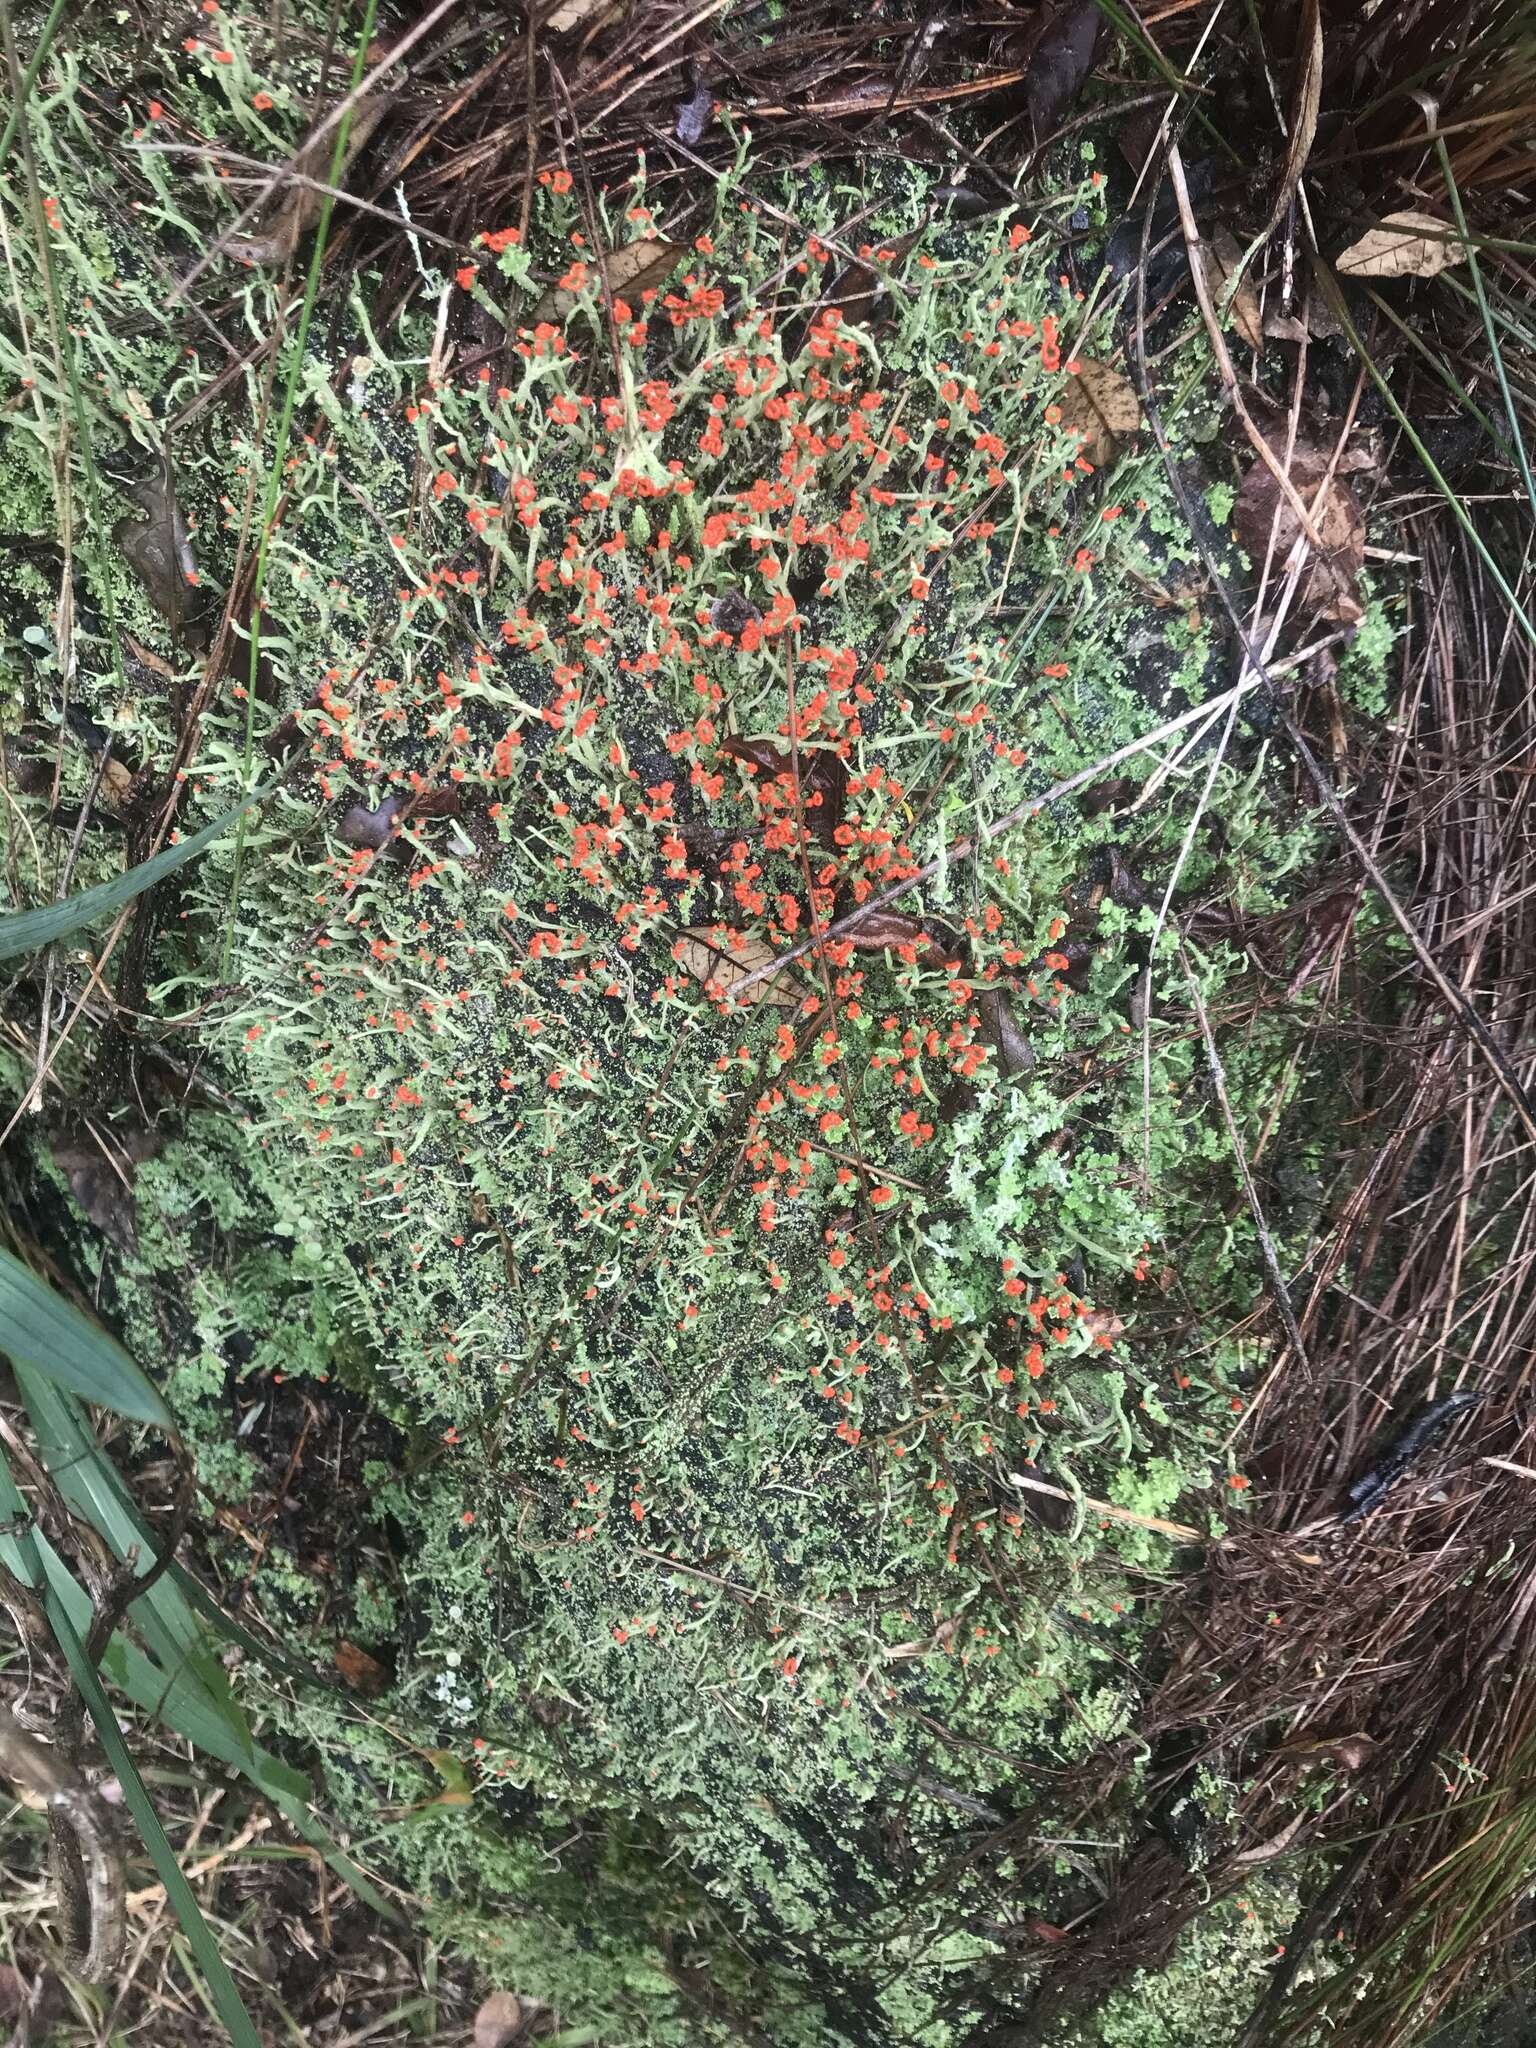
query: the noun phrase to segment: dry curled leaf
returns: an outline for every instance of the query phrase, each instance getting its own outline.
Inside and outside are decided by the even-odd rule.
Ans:
[[[713,95],[703,74],[696,68],[694,76],[693,90],[689,99],[677,106],[674,132],[677,139],[689,147],[695,146],[703,137],[713,113],[714,102]]]
[[[1256,350],[1262,350],[1265,332],[1257,295],[1244,274],[1228,302],[1227,295],[1241,268],[1243,252],[1235,236],[1225,227],[1216,230],[1210,241],[1201,241],[1200,250],[1207,287],[1219,310],[1229,313],[1235,330],[1245,343]]]
[[[658,288],[688,251],[689,245],[660,238],[634,240],[609,252],[601,261],[610,296],[623,300],[637,313],[646,292]],[[558,284],[545,292],[532,313],[533,322],[566,320],[579,303],[578,290]]]
[[[1360,900],[1360,891],[1356,886],[1329,894],[1308,916],[1308,934],[1295,969],[1286,991],[1287,998],[1294,998],[1310,978],[1324,957],[1340,945],[1352,922]]]
[[[1094,817],[1113,810],[1126,808],[1133,802],[1141,786],[1135,778],[1126,776],[1103,779],[1088,785],[1079,794],[1079,801],[1085,817]]]
[[[1365,551],[1365,520],[1356,492],[1336,473],[1329,475],[1329,456],[1317,448],[1299,445],[1293,450],[1287,474],[1308,513],[1322,546],[1299,582],[1299,599],[1303,608],[1325,619],[1352,625],[1363,615],[1355,590]],[[1239,490],[1232,514],[1232,533],[1258,569],[1264,562],[1273,536],[1272,578],[1280,572],[1302,530],[1299,519],[1267,463],[1255,459]]]
[[[151,1128],[141,1125],[118,1125],[80,1120],[63,1125],[50,1142],[54,1163],[66,1177],[73,1198],[92,1224],[122,1250],[131,1254],[137,1252],[137,1232],[134,1206],[137,1165],[157,1154],[163,1139]]]
[[[1029,60],[1025,97],[1036,146],[1054,131],[1090,74],[1105,24],[1104,15],[1095,0],[1072,0],[1072,4],[1044,9],[1045,25]]]
[[[3,761],[4,773],[16,793],[33,797],[47,796],[51,793],[54,776],[53,763],[41,754],[26,751],[20,736],[6,735],[0,757]]]
[[[1333,313],[1322,291],[1315,286],[1306,293],[1297,313],[1286,314],[1273,305],[1265,312],[1263,328],[1265,339],[1278,339],[1300,343],[1309,339],[1318,340],[1343,338],[1345,330]]]
[[[151,476],[119,478],[121,491],[134,503],[142,517],[127,514],[114,523],[111,535],[158,610],[179,633],[188,623],[196,606],[199,574],[191,545],[190,530],[176,494],[174,472],[168,455],[161,454]]]
[[[732,938],[719,927],[685,928],[673,949],[673,957],[714,996],[728,999],[736,986],[761,970],[773,966],[776,956],[766,941],[758,937]],[[790,969],[786,968],[750,988],[743,999],[748,1008],[765,1002],[771,1006],[788,1009],[797,1008],[806,992]]]
[[[334,1653],[334,1661],[345,1683],[354,1691],[368,1697],[376,1697],[386,1689],[388,1678],[387,1668],[370,1654],[346,1638],[337,1643]]]
[[[543,24],[545,31],[558,35],[568,34],[579,28],[587,27],[606,17],[617,16],[623,10],[614,0],[560,0]]]
[[[942,967],[946,958],[946,950],[916,918],[888,910],[876,910],[865,913],[843,936],[856,950],[877,951],[910,947],[917,962],[923,966]]]
[[[1323,1759],[1335,1762],[1347,1771],[1356,1771],[1363,1767],[1380,1747],[1379,1740],[1359,1731],[1339,1735],[1299,1736],[1281,1745],[1278,1754],[1303,1759]]]
[[[709,610],[709,624],[714,632],[740,636],[750,625],[760,624],[763,616],[759,607],[739,590],[731,589],[720,594],[711,603]]]
[[[528,2011],[515,1993],[496,1991],[485,2000],[475,2016],[472,2048],[513,2048],[523,2035]]]
[[[1309,337],[1309,326],[1297,316],[1272,309],[1265,314],[1263,324],[1263,338],[1298,343],[1305,342]]]
[[[830,852],[837,850],[836,829],[843,821],[848,780],[847,764],[838,753],[828,748],[804,749],[800,757],[806,823],[812,836]],[[756,774],[772,778],[787,776],[793,778],[793,761],[790,753],[768,737],[730,736],[720,743],[721,751],[741,761]]]
[[[730,735],[720,742],[720,750],[752,768],[757,774],[774,777],[789,771],[790,764],[788,756],[772,738]]]
[[[1090,359],[1081,359],[1077,375],[1068,377],[1056,400],[1064,429],[1079,436],[1081,456],[1097,469],[1114,460],[1123,446],[1141,427],[1141,410],[1133,387],[1122,373]]]
[[[384,799],[376,809],[371,811],[364,805],[353,805],[346,812],[338,828],[338,836],[347,844],[364,850],[379,851],[398,835],[396,821],[405,801],[401,795],[393,794]]]
[[[1342,252],[1335,265],[1339,275],[1361,278],[1434,277],[1447,268],[1465,260],[1465,248],[1450,225],[1426,213],[1408,210],[1387,215],[1380,226],[1367,232]]]
[[[1266,237],[1277,226],[1287,210],[1307,164],[1317,132],[1324,70],[1324,42],[1320,0],[1302,0],[1298,19],[1294,74],[1294,91],[1288,128],[1289,142],[1281,179],[1265,231]]]
[[[303,714],[314,710],[321,705],[327,686],[322,684],[313,691],[302,707],[289,712],[262,742],[265,751],[274,759],[284,759],[306,737],[300,720]]]
[[[412,795],[393,793],[371,811],[361,804],[349,807],[336,830],[344,843],[366,850],[379,851],[398,839],[406,824],[437,817],[458,818],[462,812],[462,800],[455,786],[419,790]]]
[[[912,250],[920,238],[921,231],[914,231],[878,246],[873,264],[861,260],[847,264],[835,275],[812,321],[821,320],[829,309],[836,309],[844,324],[867,325],[878,299],[886,292],[891,268]]]
[[[272,206],[255,236],[231,238],[226,245],[231,255],[249,264],[277,265],[285,261],[307,230],[317,222],[326,196],[321,187],[329,181],[334,151],[334,132],[327,132],[302,148],[292,166],[293,174],[312,182],[279,185]],[[382,118],[386,105],[382,97],[360,101],[352,110],[344,157],[336,180],[338,187],[345,184],[347,173]]]
[[[993,1051],[998,1072],[1006,1079],[1031,1070],[1036,1063],[1036,1056],[1029,1041],[1020,1028],[1007,994],[1002,989],[990,989],[978,994],[977,1001],[980,1035]]]
[[[449,1749],[432,1749],[419,1752],[438,1775],[444,1789],[428,1805],[462,1806],[472,1804],[473,1790],[465,1764]]]
[[[1093,1308],[1082,1312],[1079,1318],[1081,1327],[1094,1337],[1104,1337],[1112,1343],[1123,1333],[1125,1326],[1122,1318],[1109,1308]]]

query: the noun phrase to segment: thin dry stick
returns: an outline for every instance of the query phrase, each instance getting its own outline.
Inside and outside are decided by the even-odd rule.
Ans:
[[[289,168],[268,166],[260,159],[211,145],[143,142],[131,146],[140,153],[194,156],[209,162],[216,161],[263,174],[261,184],[263,194],[276,186],[306,189],[399,228],[401,221],[400,214],[361,198],[336,185]],[[412,221],[409,231],[422,240],[431,241],[465,256],[473,253],[465,243]],[[230,180],[231,185],[246,181]]]
[[[1529,1136],[1536,1140],[1536,1114],[1517,1075],[1473,1004],[1450,981],[1429,950],[1370,851],[1350,821],[1330,781],[1278,693],[1272,693],[1276,715],[1328,813],[1447,1005],[1470,1033]],[[1200,532],[1185,484],[1173,460],[1164,428],[1147,386],[1139,394],[1162,455],[1166,475],[1209,575],[1237,635],[1244,659],[1245,681],[1270,681],[1266,665],[1253,645],[1220,568]],[[1285,493],[1309,537],[1317,544],[1309,515],[1286,477]],[[1208,295],[1202,292],[1201,305],[1214,344],[1224,358],[1225,350]],[[1258,442],[1270,467],[1276,466],[1273,452],[1259,435]],[[1199,287],[1200,269],[1197,261],[1193,269]]]
[[[1207,1539],[1206,1533],[1188,1525],[1141,1513],[1085,1495],[1077,1496],[1052,1484],[1012,1472],[1010,1482],[1019,1488],[1048,1496],[1075,1506],[1079,1503],[1091,1513],[1162,1533],[1181,1541],[1204,1543]]]
[[[942,858],[936,857],[823,930],[819,937],[806,939],[732,985],[733,1002],[757,984],[775,976],[787,965],[855,928],[865,917],[891,904],[939,871],[942,864],[953,868],[972,859],[1000,837],[1053,802],[1090,783],[1121,762],[1151,748],[1178,731],[1222,713],[1228,705],[1257,687],[1263,678],[1256,670],[1229,690],[1182,713],[1028,799],[998,819],[982,826],[975,837],[955,841]]]
[[[1288,1342],[1301,1366],[1310,1372],[1306,1349],[1275,1244],[1269,1230],[1251,1174],[1226,1087],[1225,1074],[1196,976],[1182,942],[1178,951],[1202,1037],[1213,1084],[1258,1239],[1261,1254]],[[1286,1354],[1282,1352],[1247,1410],[1243,1421],[1248,1422],[1258,1409]]]
[[[1304,537],[1316,551],[1320,560],[1326,560],[1329,552],[1287,470],[1247,410],[1210,294],[1201,252],[1203,246],[1190,201],[1178,145],[1171,141],[1168,148],[1168,166],[1188,250],[1193,284],[1224,391],[1259,458],[1271,472],[1280,491],[1300,525]]]
[[[1276,707],[1286,734],[1314,785],[1323,804],[1442,997],[1471,1034],[1528,1135],[1536,1140],[1536,1113],[1517,1075],[1476,1009],[1440,968],[1343,808],[1327,774],[1319,764],[1288,710],[1281,704]]]
[[[227,248],[230,242],[253,220],[282,180],[292,174],[317,144],[326,138],[356,105],[373,91],[382,75],[397,66],[460,0],[438,0],[438,4],[396,44],[311,132],[286,164],[278,167],[259,185],[250,202],[181,277],[169,294],[166,305],[173,306],[185,296],[191,286]]]

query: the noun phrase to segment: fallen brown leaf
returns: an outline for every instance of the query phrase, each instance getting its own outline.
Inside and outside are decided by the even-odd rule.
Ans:
[[[660,285],[688,251],[689,244],[650,237],[622,245],[601,258],[610,296],[624,299],[638,315],[644,294]],[[564,286],[553,286],[542,295],[531,316],[533,322],[565,320],[579,303],[578,291]]]
[[[838,753],[825,747],[802,752],[800,759],[803,781],[803,798],[808,828],[814,838],[829,851],[836,851],[836,829],[843,819],[848,778],[847,764]],[[721,750],[753,768],[757,773],[771,778],[792,773],[791,755],[770,738],[730,736],[720,743]]]
[[[378,1697],[386,1688],[390,1678],[386,1667],[369,1653],[347,1639],[340,1639],[334,1651],[334,1661],[343,1679],[351,1689],[367,1697]]]
[[[1093,817],[1108,811],[1128,806],[1138,794],[1141,785],[1134,777],[1113,777],[1087,785],[1078,795],[1084,816]]]
[[[861,260],[847,264],[835,275],[812,320],[812,326],[830,309],[836,309],[845,324],[867,325],[878,299],[887,291],[890,268],[911,250],[920,238],[919,230],[880,245],[877,257],[886,259],[880,267]]]
[[[136,1167],[157,1154],[163,1141],[153,1129],[142,1125],[93,1124],[80,1120],[64,1124],[50,1141],[54,1162],[67,1179],[72,1196],[91,1223],[122,1250],[131,1254],[137,1251],[137,1231],[134,1204]]]
[[[176,672],[171,664],[160,655],[142,645],[135,636],[125,630],[123,634],[124,642],[137,661],[164,680],[174,680]]]
[[[919,963],[928,966],[942,966],[947,956],[945,947],[931,936],[918,919],[888,910],[876,910],[867,913],[843,935],[856,950],[877,951],[913,946]]]
[[[486,1999],[476,2014],[472,2048],[512,2048],[523,2034],[530,2012],[516,1994],[497,1990]]]
[[[980,1033],[993,1050],[998,1071],[1005,1079],[1030,1071],[1036,1063],[1036,1056],[1028,1039],[1020,1028],[1007,994],[1002,989],[991,989],[980,994],[977,999]]]
[[[396,793],[384,799],[376,809],[370,812],[365,805],[353,805],[347,811],[337,829],[338,835],[344,843],[364,850],[379,851],[397,836],[396,821],[406,800]]]
[[[1067,378],[1056,399],[1063,427],[1080,438],[1080,455],[1096,468],[1102,468],[1117,457],[1122,444],[1135,435],[1141,426],[1141,410],[1133,387],[1122,373],[1090,359],[1080,359],[1078,374]]]
[[[1300,1736],[1280,1746],[1279,1755],[1308,1759],[1317,1758],[1335,1761],[1348,1771],[1359,1770],[1381,1746],[1379,1740],[1359,1731],[1340,1735],[1316,1737]]]
[[[463,811],[462,799],[456,785],[421,790],[409,795],[395,793],[387,796],[373,812],[360,804],[349,807],[337,828],[338,836],[347,844],[366,850],[378,851],[398,840],[405,824],[438,817],[459,817]]]
[[[1036,146],[1053,132],[1091,72],[1104,24],[1104,14],[1094,0],[1072,0],[1072,5],[1045,8],[1045,27],[1032,53],[1024,92]]]
[[[1265,338],[1300,343],[1309,339],[1309,325],[1293,314],[1282,313],[1278,310],[1271,310],[1264,315],[1263,332]]]
[[[277,189],[272,207],[255,236],[231,238],[226,247],[237,260],[270,266],[284,262],[320,214],[326,195],[312,183],[291,183]],[[380,97],[362,100],[353,108],[344,156],[336,182],[339,187],[385,112],[385,100]],[[322,184],[329,183],[335,137],[328,133],[302,148],[292,167],[299,176]]]
[[[759,607],[740,590],[730,589],[717,596],[709,606],[709,623],[713,631],[738,636],[751,624],[761,623],[762,613]]]
[[[1386,216],[1381,226],[1371,229],[1342,252],[1335,266],[1339,275],[1363,278],[1432,278],[1447,268],[1465,261],[1466,253],[1452,226],[1425,213],[1408,210]]]
[[[702,73],[696,73],[692,93],[688,100],[677,105],[674,133],[678,140],[691,147],[696,145],[702,139],[713,113],[714,97]]]
[[[1109,1308],[1094,1308],[1083,1312],[1079,1317],[1080,1325],[1094,1337],[1103,1336],[1113,1341],[1123,1333],[1125,1326],[1122,1318]]]
[[[558,35],[564,35],[593,23],[605,16],[616,16],[623,11],[617,0],[561,0],[542,25],[545,31]]]
[[[771,777],[788,772],[790,767],[789,757],[774,740],[764,737],[739,736],[731,735],[720,742],[721,751],[749,765],[759,773]]]
[[[723,945],[719,927],[685,928],[673,949],[673,957],[711,993],[728,997],[734,986],[772,964],[777,957],[764,939],[750,936]],[[787,967],[749,992],[748,1008],[765,1002],[771,1006],[788,1009],[797,1008],[807,992]]]
[[[1112,844],[1108,850],[1109,892],[1112,901],[1121,907],[1134,910],[1149,906],[1154,900],[1153,892],[1139,875],[1128,866],[1118,846]]]
[[[1355,590],[1364,555],[1366,533],[1363,511],[1354,490],[1336,473],[1329,477],[1329,457],[1311,445],[1298,445],[1292,452],[1288,472],[1290,482],[1306,506],[1323,547],[1301,579],[1298,599],[1305,610],[1338,623],[1357,623],[1363,612]],[[1256,459],[1244,478],[1232,511],[1232,533],[1257,568],[1263,564],[1274,533],[1273,562],[1276,571],[1284,564],[1301,531],[1300,522],[1267,464]]]
[[[1294,998],[1310,978],[1325,955],[1333,950],[1342,940],[1352,921],[1360,900],[1359,888],[1349,888],[1331,894],[1309,914],[1309,934],[1286,992],[1287,998]]]

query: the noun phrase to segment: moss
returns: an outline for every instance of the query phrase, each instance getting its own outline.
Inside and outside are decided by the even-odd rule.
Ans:
[[[1402,627],[1394,622],[1401,612],[1401,600],[1395,593],[1374,588],[1370,579],[1361,579],[1365,610],[1354,635],[1341,655],[1334,684],[1344,700],[1369,717],[1378,718],[1384,715],[1393,695],[1393,680],[1389,671],[1392,648]]]
[[[188,872],[154,960],[152,1012],[197,1036],[239,1114],[201,1114],[140,1176],[141,1256],[117,1280],[120,1319],[164,1382],[217,1498],[234,1502],[257,1475],[226,1423],[230,1384],[358,1397],[402,1431],[410,1464],[365,1467],[374,1541],[399,1553],[396,1580],[360,1568],[334,1610],[304,1554],[270,1548],[251,1583],[292,1635],[328,1656],[339,1616],[397,1656],[385,1722],[307,1703],[272,1708],[323,1757],[330,1797],[458,1943],[608,2037],[639,2045],[728,2040],[740,2006],[779,2044],[959,2043],[1003,1949],[929,1924],[929,1882],[972,1859],[974,1806],[1029,1817],[1039,1783],[1122,1730],[1168,1538],[1107,1516],[1048,1531],[1009,1476],[1040,1459],[1074,1492],[1215,1530],[1234,1507],[1221,1445],[1261,1354],[1218,1339],[1190,1369],[1160,1306],[1163,1271],[1212,1332],[1249,1305],[1261,1271],[1204,1080],[1172,934],[1104,892],[1110,842],[1159,901],[1167,877],[1248,917],[1286,905],[1318,840],[1244,723],[1201,799],[1209,754],[1118,764],[1132,791],[1107,813],[1045,792],[1219,686],[1211,631],[1148,595],[1195,554],[1152,451],[1132,446],[1101,476],[1053,416],[1074,347],[1108,358],[1113,324],[1062,289],[1058,227],[1098,198],[1086,175],[1022,223],[938,228],[883,262],[927,217],[925,173],[759,172],[746,152],[674,275],[612,335],[590,283],[546,329],[532,315],[588,225],[574,194],[543,191],[528,249],[478,255],[475,300],[527,322],[494,373],[433,381],[437,276],[383,325],[359,276],[302,364],[277,350],[304,396],[264,593],[273,702],[209,704],[182,824],[213,815],[251,778],[251,736],[294,713],[302,766],[243,835]],[[101,379],[92,406],[144,437],[209,374],[168,321],[135,326],[159,287],[97,228],[71,156],[42,137],[63,213],[67,310]],[[796,1005],[733,1009],[702,983],[684,934],[704,925],[780,952],[895,879],[909,880],[898,941],[796,968]],[[204,444],[177,442],[178,483],[211,585],[229,576],[244,495],[274,456],[253,406]],[[148,762],[170,759],[175,718],[152,665],[118,684],[94,627],[82,634],[81,699]],[[719,742],[786,740],[793,684],[801,751],[847,776],[842,823],[796,840],[794,789]],[[1258,1006],[1228,1066],[1243,1127],[1267,1118],[1308,1015]],[[228,81],[201,55],[183,70],[184,114],[236,147],[252,141],[245,85],[272,72],[244,45]],[[220,194],[140,160],[142,224],[165,248],[228,217]],[[867,255],[887,281],[847,322],[809,318],[837,275],[842,222],[870,197]],[[426,788],[460,812],[414,815],[394,852],[370,859],[340,833],[347,810]],[[176,653],[125,567],[99,546],[83,562],[88,593],[161,657]],[[1247,1936],[1219,1922],[1203,1962],[1137,1993],[1159,2027],[1207,1966],[1252,1980]],[[599,198],[610,243],[673,224],[638,176]],[[1208,1004],[1243,1001],[1249,964],[1232,945],[1189,941]],[[36,519],[47,502],[43,440],[15,440],[0,483]],[[1185,361],[1166,416],[1191,441],[1216,418],[1201,363]],[[271,328],[274,282],[244,269],[222,280],[254,332]],[[803,266],[776,297],[782,229],[765,202],[805,223]],[[994,1023],[1004,998],[1029,1061],[1004,1073]],[[726,634],[710,607],[735,596],[762,616]],[[1066,1869],[1011,1904],[1054,1911]],[[1146,1069],[1134,999],[1148,969]],[[1019,813],[977,858],[967,841]]]
[[[1158,1972],[1140,1971],[1124,1986],[1115,1990],[1092,2018],[1069,2026],[1051,2038],[1063,2048],[1229,2048],[1265,1991],[1270,1970],[1283,1952],[1278,1937],[1290,1927],[1297,1908],[1295,1884],[1260,1880],[1250,1886],[1241,1902],[1228,1900],[1214,1907],[1183,1933],[1168,1964]]]

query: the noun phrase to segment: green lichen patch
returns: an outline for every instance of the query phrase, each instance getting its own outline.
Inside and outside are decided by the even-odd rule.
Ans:
[[[1218,708],[1064,796],[1052,789],[1225,688],[1223,654],[1193,597],[1196,559],[1151,449],[1132,433],[1095,469],[1072,428],[1074,379],[1119,353],[1116,307],[1065,282],[1061,224],[1101,203],[1092,173],[1004,225],[946,226],[907,173],[845,251],[846,188],[760,169],[745,141],[707,209],[650,193],[642,164],[594,201],[551,175],[526,244],[496,221],[452,271],[417,244],[418,284],[384,319],[361,273],[296,366],[288,328],[271,359],[301,394],[263,586],[262,692],[243,654],[209,700],[183,794],[183,830],[248,788],[274,730],[298,734],[292,771],[249,829],[187,871],[161,925],[148,996],[151,1022],[195,1038],[232,1109],[200,1108],[139,1178],[142,1254],[113,1280],[121,1320],[160,1369],[217,1499],[238,1501],[259,1453],[227,1430],[227,1398],[365,1402],[382,1431],[357,1493],[357,1554],[321,1576],[279,1541],[252,1574],[288,1634],[324,1657],[340,1633],[391,1653],[392,1687],[367,1715],[251,1690],[322,1757],[336,1810],[494,1973],[623,2043],[726,2041],[744,2011],[774,2043],[960,2043],[996,1988],[1028,1978],[1013,1924],[1087,1909],[1081,1865],[1030,1854],[1058,1787],[1130,1727],[1140,1648],[1183,1559],[1172,1525],[1215,1536],[1246,1484],[1233,1425],[1269,1347],[1248,1316],[1263,1280],[1162,897],[1169,889],[1203,999],[1225,1035],[1229,1089],[1251,1141],[1331,1087],[1297,1063],[1312,1001],[1254,1003],[1244,921],[1282,914],[1319,839],[1255,726]],[[157,273],[91,213],[68,88],[38,138],[61,214],[59,282],[97,430],[154,442],[212,365],[158,305]],[[136,764],[167,762],[194,662],[98,532],[82,552],[75,694]],[[202,575],[220,590],[275,446],[255,367],[175,458]],[[218,47],[189,51],[185,108],[232,147],[275,148],[298,101],[220,15]],[[132,250],[165,256],[229,214],[215,180],[144,152]],[[11,583],[5,616],[25,719],[60,721],[56,649]],[[44,369],[4,489],[35,525],[48,498],[48,432],[68,402]],[[600,275],[593,226],[606,246],[675,238],[676,265],[629,300]],[[55,872],[39,807],[19,799],[13,886],[40,896]],[[253,335],[273,331],[273,279],[232,265],[220,278]],[[1203,359],[1185,360],[1162,395],[1174,432],[1209,403]],[[738,1002],[715,956],[767,963],[770,997]],[[450,358],[440,339],[449,313],[514,340]],[[153,661],[112,672],[107,606]],[[849,256],[872,278],[852,314],[832,303]],[[1253,1958],[1220,1932],[1202,1935],[1246,1984]],[[107,841],[84,847],[80,879],[112,871]]]

